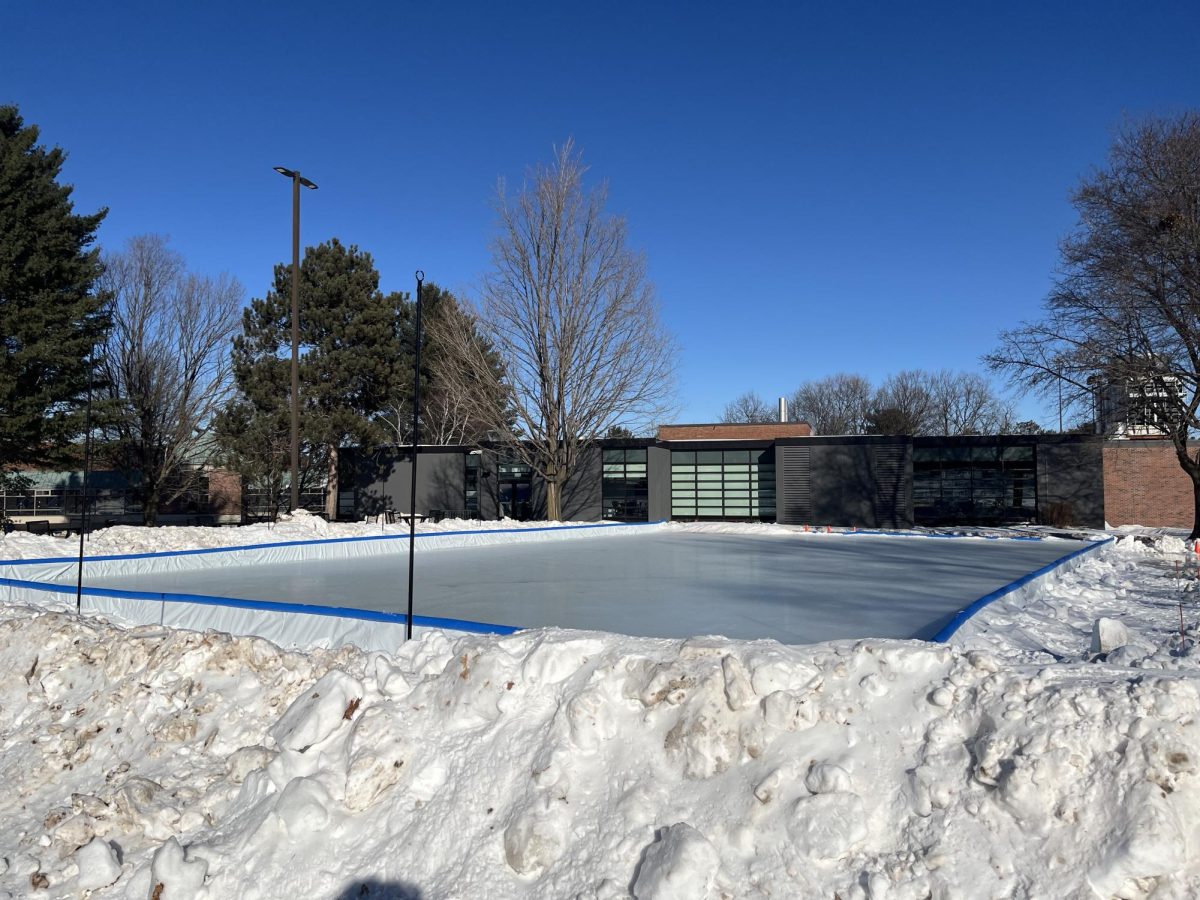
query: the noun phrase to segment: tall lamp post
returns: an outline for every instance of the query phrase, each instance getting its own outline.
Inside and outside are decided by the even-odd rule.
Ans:
[[[292,242],[293,258],[292,269],[291,314],[291,389],[290,470],[291,490],[289,511],[299,508],[299,384],[298,367],[299,325],[298,296],[300,259],[299,248],[300,220],[300,186],[315,190],[318,186],[308,179],[302,177],[299,171],[276,166],[274,170],[291,179],[293,215]]]

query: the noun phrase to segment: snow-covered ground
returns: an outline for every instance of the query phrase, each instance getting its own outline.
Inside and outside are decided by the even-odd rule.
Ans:
[[[12,605],[0,607],[0,889],[14,897],[257,898],[741,898],[1194,897],[1200,895],[1200,668],[1193,638],[1199,611],[1183,542],[1161,536],[1152,547],[1131,534],[1061,577],[1021,608],[1001,601],[978,615],[953,646],[872,639],[787,647],[771,641],[661,640],[543,629],[505,637],[427,635],[390,656],[344,649],[293,654],[256,639],[148,628],[133,630]],[[102,552],[128,552],[146,537]],[[1189,637],[1179,638],[1179,600]]]

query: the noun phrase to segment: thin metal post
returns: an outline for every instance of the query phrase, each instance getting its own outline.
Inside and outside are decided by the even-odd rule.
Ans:
[[[415,534],[415,503],[417,487],[417,465],[419,438],[420,391],[421,331],[422,321],[422,290],[424,275],[423,271],[416,270],[416,295],[414,341],[413,422],[409,517],[410,521],[410,532],[406,629],[406,640],[411,640],[413,631]]]
[[[300,255],[299,246],[300,224],[300,173],[296,170],[292,175],[293,224],[292,235],[292,249],[293,253],[291,303],[291,369],[290,471],[291,475],[290,506],[289,512],[299,508],[299,386],[298,363],[299,333],[299,311],[298,294],[300,274]]]
[[[90,467],[90,457],[92,430],[91,425],[91,418],[94,372],[94,360],[90,360],[88,370],[88,382],[85,418],[85,448],[80,519],[80,537],[77,576],[76,611],[81,614],[82,580],[84,553],[84,543],[88,520],[88,487]]]

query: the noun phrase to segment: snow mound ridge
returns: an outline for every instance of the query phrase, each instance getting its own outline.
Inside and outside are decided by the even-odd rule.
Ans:
[[[1037,895],[1194,897],[1200,887],[1200,681],[1169,673],[1086,662],[1039,668],[1007,665],[992,652],[910,642],[864,641],[797,647],[702,638],[679,642],[550,630],[454,639],[433,632],[391,656],[353,651],[288,654],[260,640],[146,628],[130,630],[10,607],[0,609],[0,760],[5,772],[0,888],[13,896],[96,897],[228,898],[383,896],[458,897],[675,898],[794,897],[890,898]]]

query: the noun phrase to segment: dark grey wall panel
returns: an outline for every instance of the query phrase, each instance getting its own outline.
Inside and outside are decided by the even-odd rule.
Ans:
[[[777,486],[779,501],[778,521],[787,524],[829,525],[842,527],[889,528],[912,527],[911,481],[911,442],[906,438],[863,436],[831,437],[789,440],[777,442]]]
[[[599,447],[593,446],[582,449],[580,456],[579,463],[564,487],[562,502],[562,512],[564,520],[581,521],[599,521],[602,516],[602,455]],[[535,477],[535,482],[540,480]]]
[[[1038,516],[1041,523],[1063,522],[1080,526],[1100,528],[1104,527],[1103,442],[1101,438],[1090,436],[1039,436],[1037,444],[1038,498]]]
[[[876,484],[874,517],[878,523],[878,527],[891,528],[909,528],[913,526],[912,496],[912,443],[909,439],[899,438],[879,442],[872,445],[872,463]]]
[[[494,453],[484,451],[481,455],[479,488],[480,506],[480,519],[490,521],[499,519],[498,474],[497,458]]]
[[[651,446],[648,450],[648,516],[650,521],[669,520],[671,513],[671,491],[670,450],[665,447]]]
[[[860,444],[842,444],[816,447],[813,452],[812,470],[813,524],[866,527],[877,527],[879,523],[875,520],[875,489],[871,448]]]
[[[354,475],[357,491],[357,516],[374,515],[390,509],[405,513],[409,509],[411,480],[410,454],[402,450],[389,448],[354,455]],[[465,477],[465,450],[419,452],[416,511],[424,515],[435,509],[461,514],[464,503]]]

